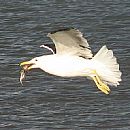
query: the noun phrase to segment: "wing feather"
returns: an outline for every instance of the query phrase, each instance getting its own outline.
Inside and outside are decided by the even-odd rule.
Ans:
[[[48,37],[50,37],[54,43],[56,48],[56,53],[59,54],[64,54],[75,55],[87,58],[92,58],[92,56],[93,56],[88,43],[86,39],[85,39],[80,31],[76,29],[72,28],[68,29],[64,29],[56,31],[53,32],[48,34]]]

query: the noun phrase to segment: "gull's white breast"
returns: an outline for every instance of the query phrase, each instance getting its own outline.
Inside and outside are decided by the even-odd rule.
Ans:
[[[46,72],[54,75],[67,77],[80,76],[88,76],[88,75],[91,71],[92,67],[91,60],[85,59],[81,57],[76,56],[64,55],[60,55],[54,54],[56,55],[48,55],[40,57],[39,67]]]

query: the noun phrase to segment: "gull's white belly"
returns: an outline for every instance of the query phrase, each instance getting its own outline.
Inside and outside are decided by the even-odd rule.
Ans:
[[[87,76],[89,72],[90,74],[91,69],[90,69],[91,64],[90,60],[85,59],[77,56],[68,56],[64,55],[66,56],[53,55],[49,55],[47,56],[43,56],[42,60],[42,64],[40,64],[40,68],[46,72],[54,75],[61,76],[69,77],[78,76]]]

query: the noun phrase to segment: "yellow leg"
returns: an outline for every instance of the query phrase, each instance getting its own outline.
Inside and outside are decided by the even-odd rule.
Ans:
[[[103,83],[97,74],[96,71],[92,72],[96,75],[92,77],[99,90],[100,90],[106,94],[109,94],[110,90],[110,89],[107,85]]]

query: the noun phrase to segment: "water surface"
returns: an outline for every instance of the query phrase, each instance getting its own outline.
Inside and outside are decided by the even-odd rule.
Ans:
[[[130,128],[130,72],[130,0],[120,0],[94,1],[64,0],[51,0],[53,1],[45,0],[26,0],[22,1],[10,0],[4,0],[0,2],[0,78],[0,128],[4,130],[8,129],[12,130],[84,130],[129,130]],[[46,37],[47,33],[56,29],[62,27],[73,27],[77,28],[84,33],[85,38],[87,38],[89,43],[92,48],[93,52],[97,52],[105,43],[108,48],[112,49],[120,64],[120,68],[123,73],[121,85],[117,88],[111,87],[112,92],[108,95],[105,95],[98,90],[93,82],[84,78],[62,78],[46,74],[39,70],[35,70],[29,73],[23,87],[22,88],[19,82],[19,74],[20,68],[18,65],[19,62],[30,59],[36,56],[39,56],[44,54],[48,54],[47,50],[39,47],[41,45],[45,43],[53,43],[50,39]]]

